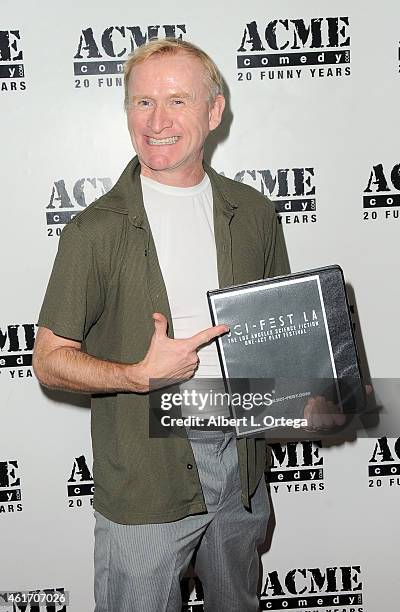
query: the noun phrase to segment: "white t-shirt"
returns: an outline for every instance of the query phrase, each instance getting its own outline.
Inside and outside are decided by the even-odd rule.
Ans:
[[[169,300],[174,329],[175,338],[186,338],[212,325],[206,295],[207,290],[218,288],[217,260],[214,234],[212,189],[209,178],[206,174],[197,186],[184,188],[162,184],[141,175],[144,204],[155,243],[159,261]],[[215,342],[200,349],[198,354],[200,363],[195,377],[221,377],[221,372]]]
[[[206,174],[197,186],[183,188],[165,185],[143,176],[141,178],[144,204],[154,240],[169,300],[174,329],[174,338],[187,338],[212,325],[207,300],[207,290],[218,288],[217,258],[214,234],[212,188],[209,178]],[[224,391],[220,366],[215,341],[197,351],[200,363],[194,378],[198,380],[195,387],[205,394],[209,388],[205,381],[202,387],[199,379],[210,378],[218,378],[220,382],[213,383],[213,391]],[[202,410],[201,416],[221,414],[229,415],[228,407],[216,408],[206,404]],[[182,409],[182,416],[197,413]],[[188,389],[193,388],[189,382]],[[180,390],[185,388],[184,382]]]

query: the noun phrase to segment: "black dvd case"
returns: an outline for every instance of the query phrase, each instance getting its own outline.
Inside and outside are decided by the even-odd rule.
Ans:
[[[218,354],[227,391],[234,397],[238,394],[266,398],[261,406],[244,407],[240,401],[236,407],[231,403],[232,414],[240,423],[236,428],[237,435],[255,434],[268,429],[272,417],[301,418],[308,398],[322,395],[336,404],[345,412],[359,412],[364,407],[365,398],[342,268],[336,265],[206,292],[213,325],[228,324],[231,332],[217,339]]]

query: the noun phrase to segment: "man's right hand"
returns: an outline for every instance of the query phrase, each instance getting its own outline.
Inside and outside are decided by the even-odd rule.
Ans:
[[[158,379],[160,387],[173,382],[188,380],[194,374],[199,361],[197,352],[201,346],[230,330],[225,324],[203,330],[188,339],[172,339],[167,336],[167,320],[161,313],[154,313],[153,318],[155,328],[148,351],[144,359],[140,363],[130,364],[101,360],[82,351],[80,342],[56,335],[47,327],[40,327],[36,337],[33,358],[33,366],[36,376],[42,385],[52,388],[83,393],[109,393],[130,392],[145,393],[149,391],[150,380],[156,389]]]
[[[229,327],[225,325],[219,325],[205,329],[188,338],[182,339],[170,339],[167,334],[167,321],[164,315],[160,313],[154,313],[153,318],[155,327],[148,352],[143,360],[134,366],[133,374],[136,385],[140,382],[143,392],[149,391],[150,381],[152,388],[161,387],[173,382],[181,382],[192,377],[199,364],[198,351],[200,347],[229,331]]]

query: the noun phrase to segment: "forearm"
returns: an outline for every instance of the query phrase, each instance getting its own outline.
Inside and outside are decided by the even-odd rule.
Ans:
[[[146,392],[147,388],[140,364],[126,364],[102,360],[91,356],[78,349],[70,347],[60,347],[45,353],[34,353],[33,366],[36,375],[42,385],[50,388],[85,393]]]
[[[33,368],[40,383],[46,387],[77,392],[94,394],[126,392],[148,393],[151,379],[153,388],[161,388],[170,382],[176,382],[191,379],[199,363],[197,352],[200,347],[229,330],[225,324],[202,330],[188,339],[170,339],[167,334],[167,319],[160,313],[152,313],[155,327],[147,353],[139,363],[129,364],[102,360],[89,355],[82,351],[82,345],[80,341],[58,335],[45,326],[39,326],[35,341],[33,360]]]

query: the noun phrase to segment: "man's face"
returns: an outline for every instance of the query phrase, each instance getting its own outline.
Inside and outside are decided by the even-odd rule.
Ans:
[[[213,103],[209,103],[209,94],[206,83],[204,69],[200,61],[179,51],[176,55],[154,56],[133,67],[129,78],[128,89],[128,107],[127,111],[128,127],[133,145],[141,163],[141,173],[161,183],[184,187],[198,184],[204,175],[202,164],[204,142],[209,132],[219,125],[224,107],[224,98],[219,94]]]

